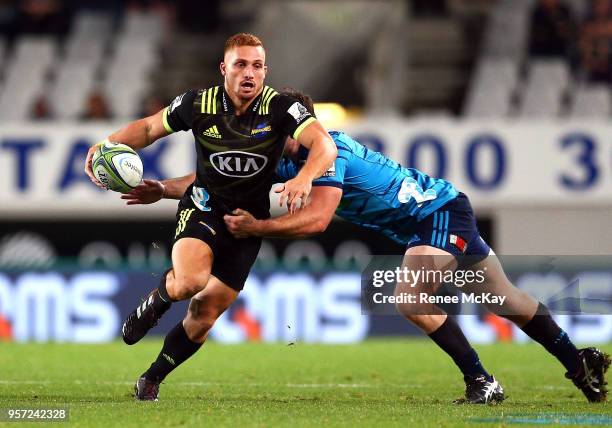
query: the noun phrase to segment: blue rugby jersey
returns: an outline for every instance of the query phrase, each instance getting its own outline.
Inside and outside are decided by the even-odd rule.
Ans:
[[[336,212],[338,216],[366,228],[377,231],[406,246],[412,237],[415,223],[432,213],[457,196],[458,192],[452,184],[442,179],[433,178],[416,169],[405,168],[378,152],[370,150],[342,132],[331,131],[330,135],[338,148],[338,156],[332,168],[321,177],[313,181],[313,186],[334,186],[342,189],[343,195]],[[276,171],[277,181],[283,182],[295,177],[306,159],[308,152],[304,147],[300,146],[297,163],[285,157],[281,159]]]

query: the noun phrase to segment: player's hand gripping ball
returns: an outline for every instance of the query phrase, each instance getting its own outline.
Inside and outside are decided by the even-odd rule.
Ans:
[[[126,145],[118,143],[104,142],[98,146],[92,158],[92,169],[95,176],[107,189],[122,193],[128,193],[141,183],[143,174],[143,165],[141,159],[133,149]]]

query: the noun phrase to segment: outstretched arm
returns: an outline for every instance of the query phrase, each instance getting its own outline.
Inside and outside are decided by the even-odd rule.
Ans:
[[[139,150],[148,146],[158,139],[171,133],[164,127],[163,117],[164,109],[151,116],[131,122],[125,127],[109,135],[105,141],[109,141],[118,143],[122,143],[127,145],[135,150]],[[89,148],[86,159],[85,166],[85,171],[93,183],[100,187],[105,188],[94,176],[92,168],[92,158],[99,143]]]
[[[224,220],[229,231],[238,238],[242,238],[250,236],[291,238],[304,237],[324,232],[328,226],[340,201],[343,192],[340,188],[329,186],[316,186],[312,189],[311,196],[312,200],[308,205],[292,214],[288,213],[281,216],[263,220],[257,220],[249,212],[239,209],[234,211],[232,215],[225,215]]]
[[[162,199],[180,199],[183,195],[190,184],[194,182],[195,178],[195,173],[181,177],[169,179],[161,181],[146,179],[139,185],[130,192],[121,195],[121,199],[127,200],[126,204],[130,205],[149,204],[154,203]]]

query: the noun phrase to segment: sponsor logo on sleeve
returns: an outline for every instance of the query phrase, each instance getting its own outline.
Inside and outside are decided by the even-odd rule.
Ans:
[[[306,118],[310,117],[310,113],[308,111],[301,103],[297,102],[296,102],[288,109],[288,113],[295,119],[298,124],[302,122]]]
[[[169,113],[172,113],[177,107],[181,105],[184,95],[185,97],[185,92],[184,94],[177,96],[172,102],[169,107]]]

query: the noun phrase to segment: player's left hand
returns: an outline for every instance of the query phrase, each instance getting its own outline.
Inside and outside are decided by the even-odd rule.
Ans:
[[[152,204],[164,198],[165,190],[164,184],[159,181],[155,180],[144,179],[140,184],[128,193],[121,195],[121,199],[127,200],[126,205]]]
[[[254,236],[255,229],[257,221],[250,212],[240,209],[236,209],[232,211],[232,215],[224,215],[224,220],[227,228],[234,237],[239,238],[245,238],[250,236]]]
[[[308,179],[304,179],[298,175],[292,179],[289,180],[275,189],[275,193],[280,193],[279,205],[282,207],[286,202],[289,213],[294,213],[298,208],[302,208],[306,206],[306,202],[310,194],[312,187],[312,182]]]

